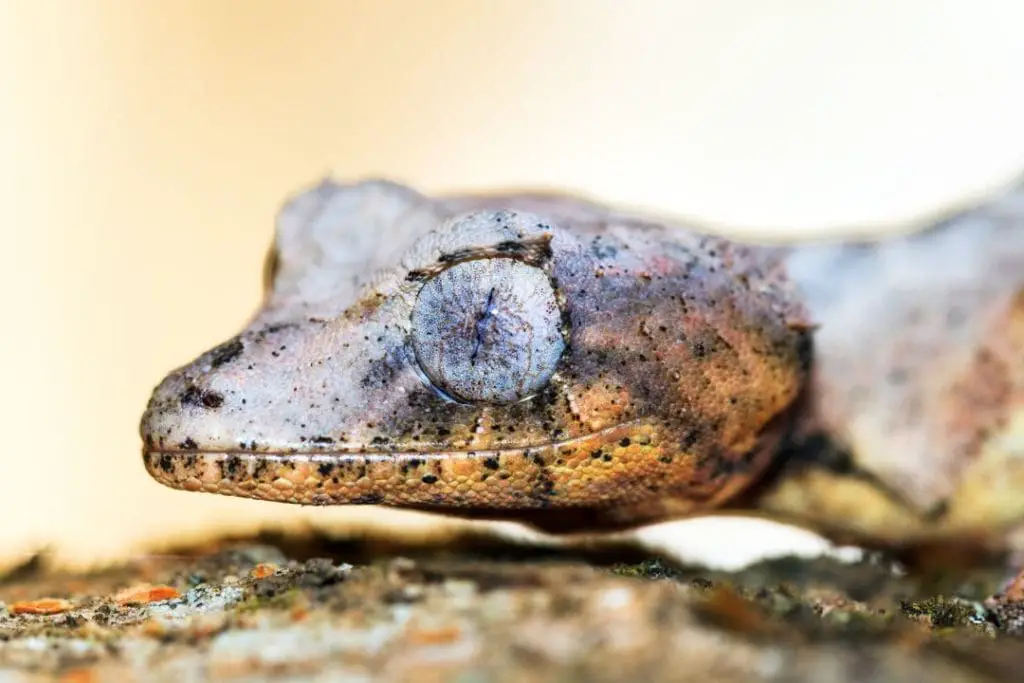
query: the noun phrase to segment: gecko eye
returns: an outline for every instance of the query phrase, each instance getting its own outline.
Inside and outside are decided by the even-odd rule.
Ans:
[[[552,376],[565,345],[562,334],[562,317],[551,281],[544,271],[514,259],[494,257],[464,261],[444,270],[425,283],[419,292],[412,318],[412,340],[416,357],[423,371],[435,386],[455,399],[468,402],[511,403],[527,399],[545,386]]]

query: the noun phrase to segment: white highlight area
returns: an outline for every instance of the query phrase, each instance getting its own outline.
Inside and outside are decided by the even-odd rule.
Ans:
[[[703,567],[714,570],[735,571],[765,560],[789,557],[808,559],[826,557],[849,563],[860,561],[864,555],[863,549],[851,546],[837,546],[822,536],[801,527],[755,516],[723,515],[709,515],[656,524],[629,531],[605,535],[561,537],[543,534],[514,523],[493,524],[493,534],[507,540],[553,547],[571,547],[576,544],[599,548],[602,544],[627,542],[634,543],[641,549],[680,564]]]

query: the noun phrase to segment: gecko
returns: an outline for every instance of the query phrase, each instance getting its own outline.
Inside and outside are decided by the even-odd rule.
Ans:
[[[294,194],[281,208],[265,266],[263,304],[239,334],[173,371],[155,388],[141,421],[144,468],[161,484],[180,489],[307,505],[385,505],[520,522],[554,534],[621,529],[721,510],[744,510],[810,526],[836,538],[893,545],[918,539],[979,534],[1003,540],[1024,523],[1024,180],[892,237],[778,244],[737,241],[687,222],[609,206],[588,198],[542,191],[429,196],[386,179],[341,183],[328,179]]]

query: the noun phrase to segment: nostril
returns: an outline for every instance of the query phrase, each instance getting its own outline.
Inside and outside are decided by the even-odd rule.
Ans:
[[[216,409],[222,406],[224,401],[224,396],[220,393],[210,390],[203,390],[194,385],[189,385],[180,396],[180,402],[183,407],[189,406]]]
[[[224,403],[224,398],[222,394],[211,391],[203,392],[201,399],[204,406],[211,409],[219,408]]]

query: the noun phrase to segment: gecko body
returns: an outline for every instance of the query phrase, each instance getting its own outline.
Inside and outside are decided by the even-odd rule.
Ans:
[[[870,242],[780,246],[744,244],[680,225],[557,194],[513,194],[429,198],[394,182],[374,181],[342,185],[327,181],[294,197],[282,208],[267,267],[264,305],[242,333],[173,372],[155,389],[141,424],[146,469],[160,482],[176,488],[303,504],[382,504],[517,519],[558,532],[617,528],[739,505],[844,533],[894,540],[917,535],[1013,527],[1024,513],[1024,305],[1024,188],[1016,187],[914,234]]]

